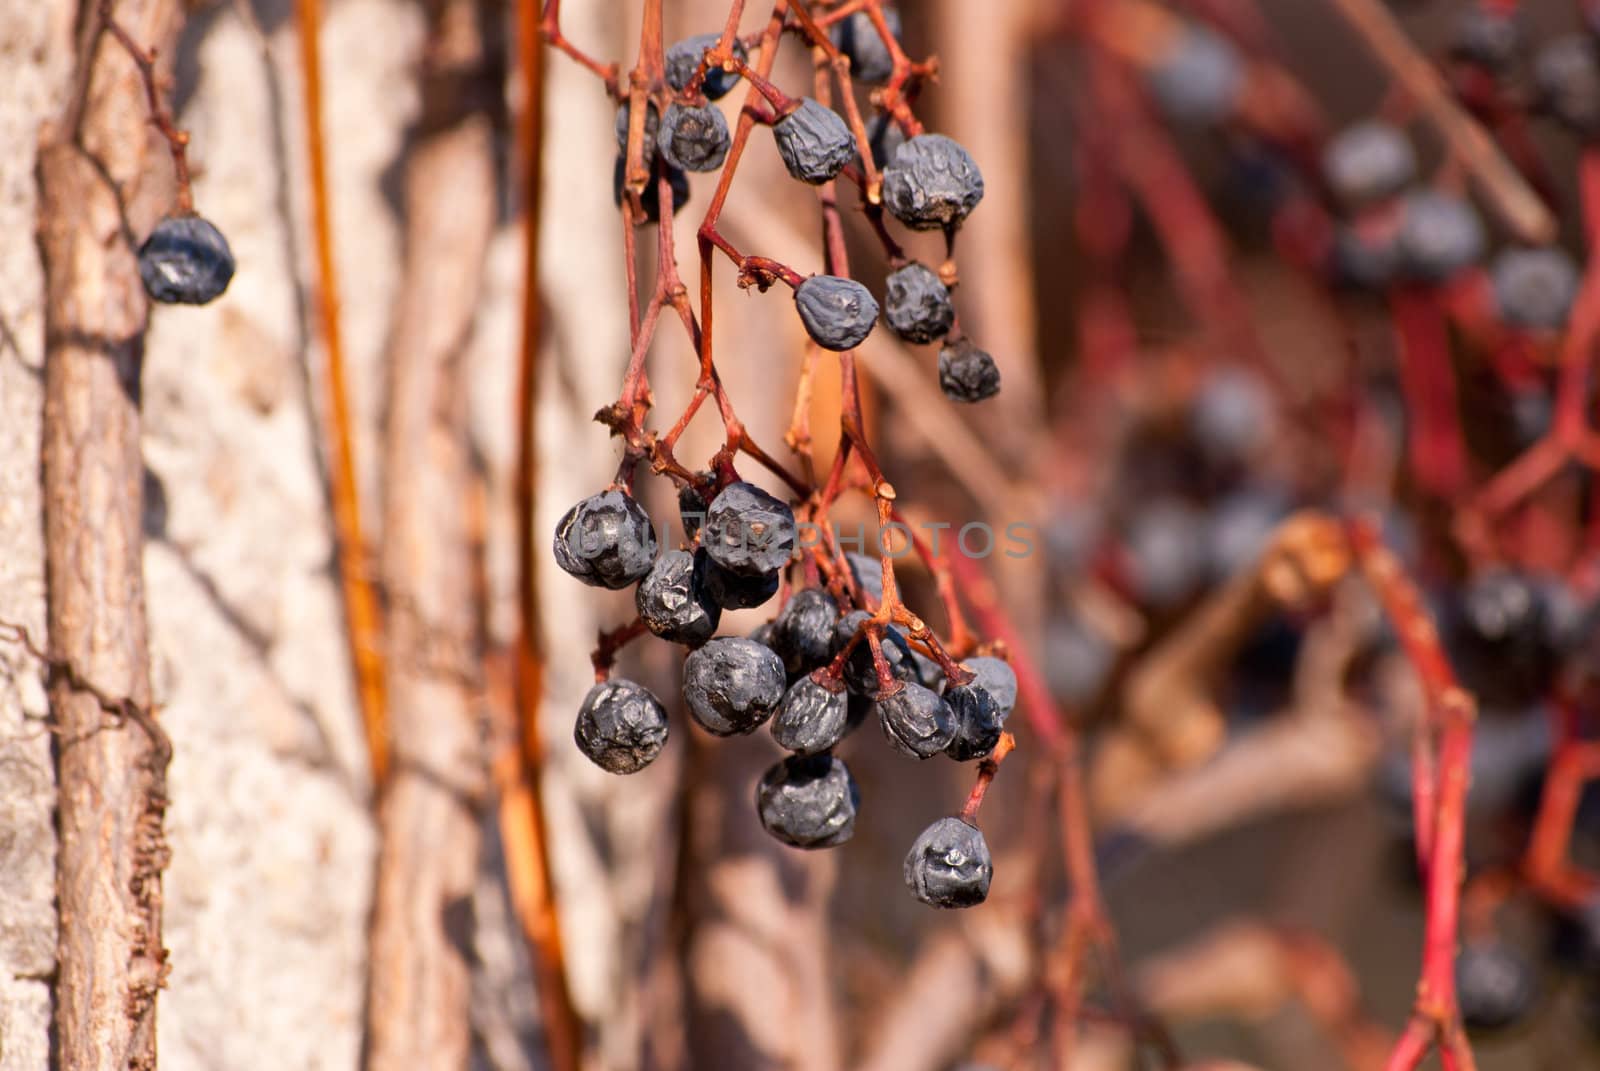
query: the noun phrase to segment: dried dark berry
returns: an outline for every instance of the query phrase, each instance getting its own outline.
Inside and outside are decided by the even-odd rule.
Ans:
[[[1237,49],[1223,37],[1195,23],[1186,23],[1180,32],[1171,35],[1169,44],[1146,71],[1146,82],[1157,105],[1168,118],[1180,123],[1209,124],[1219,122],[1232,112],[1244,83],[1244,66]]]
[[[614,128],[619,151],[626,155],[628,131],[631,113],[631,102],[625,100],[615,115]],[[647,102],[647,108],[644,131],[644,150],[647,157],[651,154],[652,148],[657,141],[659,124],[659,113],[654,102]]]
[[[712,105],[694,106],[672,103],[660,124],[657,145],[662,157],[668,164],[693,172],[707,172],[715,170],[722,165],[731,144],[730,134],[722,113]]]
[[[792,177],[808,184],[818,185],[832,180],[857,154],[856,143],[844,119],[812,98],[803,98],[796,110],[779,119],[773,126],[774,139],[781,158]]]
[[[915,841],[905,861],[904,874],[906,883],[918,900],[933,907],[954,908],[974,906],[986,900],[993,872],[992,858],[985,839],[978,829],[957,817],[946,817],[938,820],[924,830]]]
[[[886,279],[884,310],[885,318],[892,330],[903,339],[918,344],[931,342],[947,334],[954,321],[955,312],[949,291],[936,273],[920,263],[913,262],[891,273]]]
[[[857,12],[835,24],[830,32],[834,45],[850,59],[852,78],[865,84],[881,84],[889,80],[893,72],[893,60],[889,49],[869,15],[864,12]],[[898,40],[902,32],[901,20],[896,9],[885,6],[881,12],[890,31]]]
[[[1556,248],[1506,249],[1494,259],[1490,271],[1496,303],[1502,320],[1512,326],[1534,330],[1557,330],[1564,326],[1579,285],[1578,269],[1565,252]]]
[[[1457,995],[1464,1025],[1473,1030],[1499,1030],[1513,1025],[1526,1018],[1538,997],[1538,983],[1532,967],[1516,949],[1502,940],[1468,942],[1458,953],[1455,968]]]
[[[852,651],[844,666],[844,679],[852,692],[865,695],[874,695],[879,688],[875,665],[868,640],[864,636]],[[914,676],[910,647],[899,628],[891,625],[885,629],[880,642],[880,648],[893,678],[906,679]],[[842,650],[870,616],[866,611],[854,611],[840,619],[835,627],[835,650]]]
[[[648,222],[658,223],[660,218],[660,203],[658,178],[663,174],[667,176],[672,193],[673,211],[674,215],[687,203],[690,193],[687,177],[681,169],[667,164],[657,158],[656,168],[640,195],[641,204]],[[626,166],[625,156],[619,155],[614,166],[614,202],[620,207],[623,201]]]
[[[706,590],[704,573],[708,563],[703,551],[696,553],[674,550],[662,554],[636,589],[636,608],[641,618],[653,634],[666,640],[691,646],[703,643],[714,635],[720,620],[721,609]]]
[[[1469,266],[1482,256],[1486,240],[1482,222],[1470,203],[1458,196],[1434,190],[1422,190],[1405,197],[1402,221],[1398,238],[1404,270],[1414,278],[1430,282],[1442,282]]]
[[[901,682],[900,687],[876,699],[876,706],[880,725],[886,738],[895,749],[913,757],[926,759],[946,749],[954,738],[958,727],[954,712],[944,699],[919,683]]]
[[[225,291],[235,271],[235,261],[224,236],[213,224],[198,215],[163,218],[156,226],[138,251],[138,267],[145,290],[152,299],[160,303],[200,305],[209,303]]]
[[[692,79],[702,60],[704,53],[719,41],[720,33],[707,33],[680,40],[667,49],[665,57],[665,78],[669,87],[676,91],[682,91]],[[718,67],[708,69],[702,83],[702,91],[707,99],[715,101],[723,97],[738,84],[740,76],[737,72],[725,71]],[[748,53],[742,42],[735,36],[730,50],[741,63],[748,59]]]
[[[705,573],[705,587],[715,603],[726,610],[732,610],[756,607],[765,603],[775,595],[781,585],[781,573],[750,576],[743,575],[726,570],[713,561],[708,561]]]
[[[971,684],[945,688],[943,698],[955,716],[956,732],[944,752],[955,761],[968,761],[988,756],[999,742],[1002,726],[1002,713],[994,697],[981,686]]]
[[[883,112],[874,117],[867,127],[869,147],[874,163],[880,170],[888,164],[906,139],[904,132],[891,113]]]
[[[825,275],[808,277],[795,290],[794,301],[801,320],[809,336],[820,346],[831,351],[843,351],[855,348],[870,334],[879,312],[878,304],[866,287],[852,279]]]
[[[1573,34],[1556,39],[1541,48],[1534,61],[1533,79],[1543,107],[1565,125],[1584,138],[1600,135],[1600,64],[1597,60],[1594,41],[1584,35]]]
[[[614,678],[593,685],[581,706],[574,733],[577,746],[596,765],[614,774],[635,773],[653,761],[663,749],[668,733],[668,722],[665,708],[648,690],[629,680]]]
[[[997,394],[1000,388],[1000,373],[992,357],[964,337],[948,343],[941,349],[938,360],[939,383],[942,391],[950,400],[975,404]]]
[[[1335,194],[1348,205],[1360,207],[1393,196],[1414,180],[1418,169],[1416,154],[1404,132],[1392,124],[1379,120],[1367,120],[1349,127],[1330,140],[1324,152],[1323,167],[1327,182]]]
[[[1546,684],[1555,659],[1542,591],[1528,575],[1507,569],[1495,569],[1474,578],[1462,592],[1459,612],[1462,678],[1487,706],[1519,706],[1537,695]]]
[[[875,609],[883,598],[882,575],[882,565],[880,559],[854,552],[846,552],[846,559],[858,589],[871,599],[871,609]]]
[[[648,573],[657,553],[657,542],[653,528],[643,508],[629,495],[619,490],[609,490],[585,499],[567,511],[558,523],[553,548],[558,565],[565,571],[586,584],[613,589],[623,588],[639,580]]]
[[[832,749],[845,736],[848,725],[848,693],[842,686],[833,691],[806,675],[801,677],[788,689],[771,723],[771,735],[780,746],[800,754],[818,754]]]
[[[684,694],[691,713],[697,722],[715,735],[728,736],[753,732],[769,718],[783,699],[786,679],[781,661],[772,650],[752,640],[738,637],[723,637],[710,641],[689,654],[684,666]]]
[[[1018,694],[1018,685],[1015,673],[1010,665],[1001,659],[990,656],[975,656],[967,659],[961,664],[976,675],[971,684],[988,692],[997,705],[1002,722],[1016,705]]]
[[[772,650],[775,627],[773,622],[769,621],[760,625],[750,633],[748,638]]]
[[[1457,59],[1478,65],[1495,72],[1503,71],[1514,64],[1523,46],[1523,19],[1518,11],[1477,2],[1468,2],[1462,6],[1457,15],[1451,52]]]
[[[827,592],[814,588],[808,588],[795,593],[781,610],[775,622],[774,635],[774,648],[782,657],[789,672],[796,673],[811,669],[827,661],[834,650],[834,628],[839,616],[837,604]]]
[[[710,500],[707,496],[712,485],[710,473],[699,473],[700,482],[683,484],[678,490],[678,501],[682,526],[686,537],[693,540],[698,532],[710,506]]]
[[[838,846],[851,837],[860,800],[859,791],[845,764],[831,755],[789,756],[767,770],[756,788],[757,811],[764,829],[779,840],[794,847],[810,849]]]
[[[937,134],[922,134],[904,141],[883,173],[883,200],[890,213],[903,224],[915,230],[951,229],[959,226],[981,200],[984,190],[983,176],[969,153],[953,139]]]
[[[707,511],[701,531],[701,543],[714,562],[726,570],[744,576],[770,576],[778,573],[788,562],[794,550],[797,532],[793,512],[788,505],[755,485],[739,481],[729,485],[714,499]]]

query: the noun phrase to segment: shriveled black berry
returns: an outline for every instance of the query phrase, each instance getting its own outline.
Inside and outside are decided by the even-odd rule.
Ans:
[[[889,80],[893,72],[893,61],[889,49],[869,15],[864,12],[857,12],[833,25],[830,35],[836,47],[851,60],[851,78],[866,84],[880,84]],[[892,34],[898,39],[903,29],[897,10],[886,6],[882,10],[885,21]]]
[[[672,103],[668,108],[660,124],[657,142],[662,158],[669,164],[693,172],[706,172],[715,170],[722,165],[731,144],[731,137],[723,114],[713,105],[694,106]]]
[[[1168,118],[1180,123],[1207,124],[1219,122],[1232,112],[1244,83],[1244,65],[1237,49],[1223,37],[1195,23],[1186,23],[1180,32],[1172,35],[1169,45],[1146,71],[1146,82],[1157,105]]]
[[[970,684],[946,688],[942,696],[955,716],[956,732],[944,752],[955,761],[968,761],[988,756],[998,743],[1002,729],[1002,715],[999,705],[991,694],[980,686]]]
[[[692,540],[698,532],[710,506],[710,499],[706,497],[711,484],[711,477],[709,473],[700,473],[701,481],[697,483],[686,483],[678,489],[678,501],[682,526],[686,537]]]
[[[696,553],[674,550],[662,554],[636,589],[636,608],[641,618],[653,634],[666,640],[691,646],[703,643],[714,635],[720,620],[721,610],[705,588],[705,568],[708,563],[703,551]]]
[[[1458,953],[1455,968],[1457,996],[1464,1024],[1470,1029],[1493,1031],[1511,1026],[1527,1017],[1538,997],[1538,983],[1534,971],[1524,956],[1508,943],[1500,940],[1468,942]]]
[[[852,651],[844,666],[844,679],[852,692],[865,695],[875,695],[879,687],[875,664],[868,641],[863,637]],[[880,648],[892,677],[900,680],[914,677],[910,647],[900,629],[891,625],[885,629],[880,642]],[[854,611],[840,619],[835,627],[835,650],[840,650],[847,644],[870,616],[866,611]]]
[[[939,383],[942,391],[950,400],[975,404],[997,394],[1000,388],[1000,373],[992,357],[967,339],[963,338],[948,343],[941,349],[938,360]]]
[[[660,115],[654,102],[647,102],[647,108],[644,129],[644,150],[646,157],[650,155],[658,137]],[[631,101],[624,101],[617,111],[614,123],[614,129],[619,151],[626,155],[629,122],[631,114]]]
[[[848,725],[848,693],[842,686],[835,692],[818,683],[809,675],[801,676],[788,690],[770,724],[772,736],[780,746],[800,754],[816,754],[830,750],[845,736]]]
[[[1540,49],[1534,61],[1533,78],[1542,106],[1563,124],[1585,138],[1600,134],[1600,63],[1596,57],[1595,43],[1586,35],[1572,34],[1555,39]]]
[[[725,569],[713,561],[708,561],[705,573],[705,588],[715,603],[726,610],[752,608],[764,604],[776,594],[781,584],[781,573],[750,576],[735,573]]]
[[[926,759],[946,749],[954,738],[958,727],[954,712],[945,699],[918,683],[902,682],[900,687],[876,699],[876,707],[880,724],[886,738],[895,749],[913,757]]]
[[[833,847],[843,843],[851,837],[860,800],[858,788],[843,761],[830,755],[789,756],[767,770],[756,788],[757,811],[764,829],[779,840],[794,847],[809,849]]]
[[[1508,249],[1497,255],[1489,269],[1498,312],[1504,322],[1515,327],[1533,330],[1557,330],[1564,326],[1579,285],[1578,271],[1570,257],[1562,250],[1556,248]]]
[[[774,139],[781,158],[792,177],[808,184],[818,185],[832,180],[856,156],[857,146],[845,120],[835,112],[811,98],[803,98],[796,110],[778,120],[773,126]]]
[[[669,732],[665,708],[647,689],[629,680],[613,678],[593,686],[582,704],[574,731],[576,745],[596,765],[614,774],[635,773],[653,761],[664,747]]]
[[[1442,282],[1469,266],[1482,256],[1486,240],[1483,225],[1473,206],[1462,197],[1436,190],[1422,190],[1405,197],[1402,221],[1398,238],[1404,270],[1413,277],[1427,282]]]
[[[957,817],[945,817],[934,822],[919,835],[905,860],[904,873],[906,883],[918,900],[933,907],[944,908],[970,907],[983,902],[987,897],[993,871],[991,854],[981,831]]]
[[[653,528],[643,508],[630,496],[619,490],[609,490],[585,499],[567,511],[557,525],[553,548],[557,562],[563,570],[586,584],[613,589],[625,588],[648,574],[657,552],[657,542]]]
[[[1556,657],[1547,623],[1546,604],[1540,587],[1527,574],[1499,568],[1474,578],[1461,593],[1461,671],[1464,681],[1487,706],[1519,706],[1535,697],[1545,688]]]
[[[1018,684],[1014,669],[1006,662],[993,656],[974,656],[966,659],[961,664],[976,675],[971,685],[982,688],[993,698],[999,710],[1002,722],[1015,706],[1018,696]]]
[[[954,308],[949,291],[936,273],[920,263],[913,262],[891,273],[885,281],[884,317],[893,331],[903,339],[918,344],[930,342],[947,334],[954,321]]]
[[[684,694],[691,713],[704,728],[720,737],[753,732],[769,718],[783,699],[786,680],[782,662],[772,650],[752,640],[739,637],[723,637],[710,641],[689,654],[684,666]]]
[[[870,334],[879,312],[878,304],[866,287],[852,279],[824,275],[808,277],[795,290],[794,301],[801,320],[809,336],[821,347],[833,351],[843,351],[855,348]]]
[[[1520,12],[1473,1],[1462,5],[1456,17],[1451,52],[1457,59],[1478,65],[1494,72],[1504,71],[1515,62],[1523,46],[1524,27]]]
[[[923,134],[909,139],[902,144],[883,173],[883,200],[890,214],[914,231],[957,228],[978,204],[984,194],[984,182],[980,171],[972,157],[957,141],[939,134]]]
[[[161,303],[200,305],[209,303],[225,291],[235,271],[235,260],[221,231],[202,217],[190,215],[164,218],[155,227],[138,251],[139,272],[146,292],[154,300]]]
[[[770,649],[773,647],[773,640],[775,629],[774,623],[770,621],[763,623],[751,632],[748,638]]]
[[[701,62],[705,52],[718,42],[720,35],[716,33],[707,33],[680,40],[667,49],[665,56],[665,79],[670,88],[679,92],[688,85]],[[725,71],[718,67],[708,69],[702,83],[702,91],[707,99],[715,101],[723,97],[738,84],[740,77],[737,72]],[[742,42],[736,37],[732,40],[731,51],[742,63],[748,59],[748,53]]]
[[[739,482],[725,487],[710,504],[702,526],[701,543],[714,562],[727,571],[746,576],[768,576],[778,573],[788,562],[794,550],[797,532],[793,513],[789,505],[751,483]]]
[[[681,169],[667,164],[658,157],[655,167],[639,198],[648,222],[657,223],[660,219],[659,175],[665,174],[668,179],[672,194],[672,210],[675,215],[689,199],[690,191],[687,177]],[[620,207],[623,201],[626,166],[625,155],[619,155],[614,166],[614,202]]]
[[[874,163],[880,170],[888,164],[906,139],[904,132],[891,113],[883,112],[874,117],[867,127],[869,147]]]
[[[883,595],[881,562],[877,558],[854,552],[846,552],[845,556],[858,589],[871,598],[873,610],[881,602]]]
[[[1323,170],[1329,186],[1343,202],[1358,207],[1393,196],[1414,180],[1418,169],[1416,154],[1404,132],[1394,125],[1380,120],[1367,120],[1347,128],[1329,141],[1323,155]]]
[[[784,660],[789,672],[795,673],[814,668],[828,660],[834,650],[834,629],[839,617],[837,604],[829,594],[818,588],[807,588],[795,593],[781,610],[775,622],[774,635],[774,648]]]

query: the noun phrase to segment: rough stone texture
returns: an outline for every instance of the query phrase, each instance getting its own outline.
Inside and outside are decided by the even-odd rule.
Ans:
[[[37,244],[31,240],[36,218],[35,150],[39,121],[61,107],[71,50],[71,13],[59,5],[27,0],[0,0],[0,70],[4,70],[6,89],[0,115],[0,209],[0,263],[0,549],[0,620],[26,626],[41,643],[44,637],[44,589],[39,467],[43,331],[42,277]],[[37,664],[13,642],[0,639],[0,1071],[44,1071],[49,1065],[50,983],[56,946],[54,788],[51,740],[41,719],[47,709]]]

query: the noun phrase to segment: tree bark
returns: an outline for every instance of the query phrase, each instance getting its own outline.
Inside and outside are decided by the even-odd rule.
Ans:
[[[388,686],[396,763],[380,806],[380,853],[372,947],[368,1066],[375,1069],[466,1068],[470,1045],[471,906],[481,839],[479,810],[486,787],[483,743],[469,674],[480,647],[473,636],[472,558],[466,506],[472,477],[467,438],[467,389],[461,365],[479,294],[496,205],[490,121],[473,100],[473,77],[482,70],[483,47],[474,0],[449,0],[432,6],[420,137],[406,168],[407,259],[391,352],[386,458],[383,575],[390,600]]]
[[[57,1063],[63,1068],[155,1068],[155,998],[167,970],[161,934],[161,872],[168,856],[162,829],[169,744],[152,717],[142,566],[142,476],[139,387],[148,304],[141,286],[126,207],[135,196],[147,161],[150,138],[138,70],[116,41],[102,32],[83,58],[81,111],[46,137],[39,158],[40,244],[47,286],[43,463],[49,633],[52,657],[72,671],[56,674],[51,696],[58,735],[59,832],[58,885],[60,920],[56,998]],[[165,46],[176,27],[176,9],[165,0],[124,0],[116,16],[136,40]],[[96,18],[85,2],[82,22]]]

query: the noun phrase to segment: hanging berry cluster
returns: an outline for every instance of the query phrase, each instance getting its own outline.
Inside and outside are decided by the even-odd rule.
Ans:
[[[898,15],[876,0],[812,14],[805,5],[778,0],[762,33],[742,39],[736,34],[744,4],[735,1],[723,30],[663,44],[660,0],[647,0],[639,60],[623,88],[617,68],[589,58],[560,33],[558,0],[549,0],[542,19],[546,40],[601,77],[617,102],[614,194],[623,216],[630,295],[638,295],[637,231],[657,224],[657,279],[643,310],[631,309],[632,354],[619,398],[596,417],[623,442],[624,456],[614,483],[568,510],[555,529],[554,556],[563,570],[586,585],[635,589],[637,619],[601,635],[594,658],[597,680],[578,712],[574,736],[580,750],[601,768],[620,775],[639,771],[661,754],[670,728],[666,707],[644,687],[611,673],[617,650],[647,633],[689,649],[682,672],[684,705],[701,728],[719,737],[752,733],[764,726],[790,754],[759,777],[754,800],[761,824],[774,838],[798,848],[836,847],[853,834],[860,794],[836,746],[869,718],[891,746],[909,757],[981,761],[977,785],[960,815],[938,819],[910,846],[905,880],[916,898],[936,907],[969,907],[987,897],[993,863],[975,816],[996,767],[1012,743],[1001,727],[1018,700],[1017,677],[967,628],[943,559],[915,535],[912,548],[940,582],[948,633],[941,637],[903,603],[888,546],[875,558],[844,552],[828,520],[830,509],[846,494],[864,494],[875,504],[880,530],[909,532],[865,434],[854,353],[882,319],[902,341],[940,345],[937,378],[949,399],[974,404],[996,395],[1001,381],[993,358],[962,333],[953,301],[955,235],[984,196],[980,167],[958,142],[923,129],[911,106],[935,64],[911,61],[900,47]],[[713,360],[713,264],[723,256],[735,265],[741,287],[787,286],[809,341],[801,375],[807,378],[824,351],[838,356],[842,384],[838,447],[827,473],[818,473],[805,436],[792,436],[794,460],[786,465],[758,446],[739,419]],[[773,148],[791,177],[815,188],[825,236],[823,271],[811,274],[738,249],[717,228],[733,179],[756,127],[770,128]],[[699,376],[684,412],[664,433],[646,425],[651,403],[645,358],[664,310],[676,314],[699,354]],[[679,277],[671,227],[659,225],[688,202],[690,172],[718,174],[698,236],[700,306],[695,310]],[[850,276],[837,189],[852,189],[891,266],[881,299]],[[658,534],[633,491],[641,465],[676,483],[684,540],[680,548],[661,550]],[[720,414],[726,441],[699,469],[674,454],[680,437],[708,398]],[[779,46],[793,39],[809,48],[817,71],[812,95],[791,96],[769,80]],[[889,221],[911,230],[943,232],[946,259],[935,267],[906,258]],[[748,637],[716,636],[723,611],[773,605],[774,617]],[[763,467],[784,482],[787,501],[741,478],[739,463]],[[715,102],[743,84],[747,89],[733,130]],[[857,105],[855,86],[872,85],[870,118]]]

